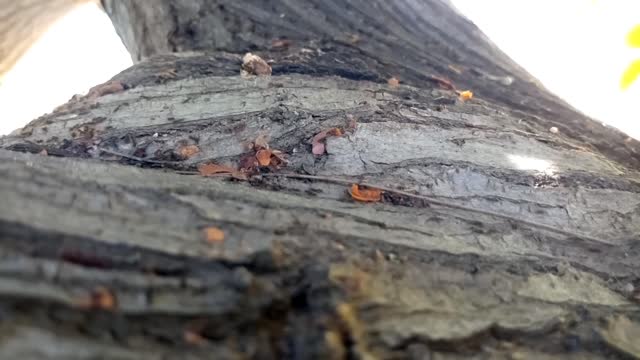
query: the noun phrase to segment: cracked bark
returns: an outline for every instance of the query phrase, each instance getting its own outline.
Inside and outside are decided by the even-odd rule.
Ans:
[[[1,357],[78,358],[239,358],[526,358],[624,358],[640,356],[632,334],[638,332],[639,197],[637,142],[576,112],[544,89],[488,42],[477,29],[442,1],[311,1],[302,6],[298,2],[158,1],[144,7],[135,1],[106,0],[102,2],[137,64],[83,98],[77,98],[0,141],[0,190],[4,202],[0,210],[0,302],[4,312]],[[247,182],[188,175],[207,160],[235,166],[248,154],[246,143],[267,134],[271,148],[282,150],[290,163],[282,170],[256,174]],[[240,66],[246,50],[272,62],[272,77],[240,77]],[[118,300],[115,310],[86,310],[77,305],[99,286],[109,288]],[[351,183],[370,184],[386,190],[381,204],[354,203],[345,192]],[[343,137],[327,137],[325,156],[313,156],[310,142],[315,134],[333,127],[348,128],[352,117],[358,126]],[[201,229],[212,225],[225,231],[225,241],[214,245],[205,241]],[[448,78],[460,89],[472,89],[476,97],[464,103],[439,78]],[[201,152],[182,160],[178,148],[196,144]],[[400,87],[389,87],[385,81],[393,75],[401,80]],[[533,158],[537,171],[522,165],[524,158]]]

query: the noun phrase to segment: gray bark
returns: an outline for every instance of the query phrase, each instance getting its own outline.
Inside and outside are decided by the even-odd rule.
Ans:
[[[0,251],[0,300],[7,318],[1,336],[3,357],[64,358],[398,358],[587,359],[640,357],[636,339],[640,330],[638,304],[640,211],[637,142],[576,112],[544,89],[494,47],[468,22],[442,1],[323,1],[299,2],[156,1],[152,5],[122,0],[102,1],[137,65],[0,141]],[[236,167],[253,152],[246,145],[263,135],[287,157],[285,168],[262,169],[247,180],[198,176],[196,165],[211,161]],[[249,50],[271,62],[273,76],[240,76],[242,57]],[[346,193],[351,184],[365,184],[385,190],[380,203],[357,203]],[[326,138],[326,155],[314,156],[310,150],[313,136],[336,126],[348,130],[344,136]],[[105,288],[118,300],[116,306],[81,306],[98,287]],[[213,244],[205,240],[203,227],[221,228],[226,238]],[[462,102],[445,77],[459,89],[473,89],[475,98]],[[196,145],[201,152],[187,158],[179,153],[186,145]],[[537,171],[522,166],[522,157],[535,158]],[[401,80],[399,88],[386,84],[391,75]]]

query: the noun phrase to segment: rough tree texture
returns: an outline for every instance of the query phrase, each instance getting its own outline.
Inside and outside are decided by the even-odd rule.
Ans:
[[[150,359],[199,358],[454,359],[458,358],[553,359],[640,358],[639,268],[640,194],[638,143],[579,114],[545,90],[494,47],[468,22],[442,0],[354,1],[154,1],[103,0],[103,4],[135,60],[147,59],[0,141],[0,226],[1,357]],[[247,181],[197,176],[196,165],[211,161],[236,167],[251,153],[246,144],[268,135],[270,147],[284,152],[289,164],[280,170],[263,169]],[[272,77],[240,76],[242,57],[249,50],[272,63]],[[367,184],[386,190],[380,203],[355,203],[346,192],[352,183]],[[336,127],[346,129],[346,135],[326,138],[326,155],[313,156],[311,143],[315,134]],[[225,239],[207,243],[202,229],[213,226],[224,231]],[[464,103],[443,78],[476,95]],[[187,158],[182,150],[195,144],[201,152]],[[402,81],[398,88],[386,84],[391,75]]]

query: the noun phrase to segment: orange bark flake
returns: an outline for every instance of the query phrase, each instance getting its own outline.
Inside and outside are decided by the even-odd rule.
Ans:
[[[387,80],[388,85],[392,88],[397,88],[399,86],[400,82],[397,78],[393,77],[392,77]]]
[[[256,152],[256,159],[257,159],[260,166],[267,166],[271,164],[271,162],[272,152],[267,149],[263,149]]]
[[[76,305],[81,308],[88,309],[92,309],[111,310],[115,309],[117,305],[117,301],[115,296],[109,289],[100,286],[95,288],[89,295],[88,297],[81,298],[75,301]]]
[[[216,227],[211,226],[203,229],[206,241],[213,244],[218,244],[223,242],[225,237],[225,236],[224,232],[220,229]]]
[[[241,171],[228,166],[211,163],[206,163],[198,165],[198,170],[201,176],[204,176],[229,175],[238,180],[247,180],[247,175]]]
[[[179,147],[178,153],[183,159],[187,159],[191,157],[200,152],[200,150],[198,146],[194,145],[187,145],[180,148]]]
[[[373,188],[361,188],[356,184],[352,184],[351,189],[350,187],[349,193],[353,199],[358,201],[365,202],[377,202],[381,201],[382,197],[382,190]]]
[[[463,91],[462,91],[459,93],[460,99],[464,101],[469,100],[473,97],[473,93],[471,91],[467,90]]]

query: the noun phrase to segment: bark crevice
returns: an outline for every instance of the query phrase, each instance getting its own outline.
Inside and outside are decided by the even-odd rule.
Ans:
[[[37,355],[55,359],[48,345],[60,342],[60,355],[79,351],[79,357],[148,358],[194,358],[254,358],[401,359],[485,357],[490,358],[565,358],[586,359],[639,357],[627,335],[639,330],[640,199],[637,144],[615,130],[600,127],[542,89],[525,72],[494,48],[474,26],[442,1],[311,1],[304,5],[290,0],[263,2],[158,1],[144,6],[128,0],[103,0],[106,9],[137,64],[0,141],[0,307],[17,320],[0,328],[0,356]],[[231,177],[201,177],[196,167],[210,161],[237,169],[254,158],[257,139],[263,139],[287,160],[281,167],[254,167],[246,182]],[[249,50],[271,63],[272,77],[240,76],[242,57]],[[385,190],[379,203],[358,203],[347,193],[353,183]],[[322,155],[312,150],[315,135],[339,127],[343,135],[326,137]],[[472,89],[475,98],[463,101],[455,89]],[[105,287],[118,302],[105,305]],[[401,85],[386,82],[393,75]],[[213,240],[205,231],[215,228]]]

